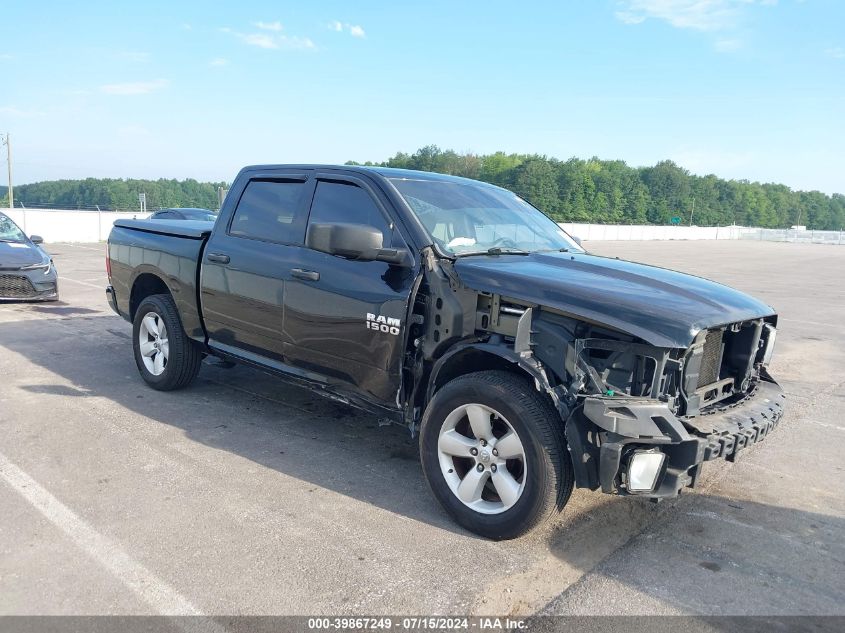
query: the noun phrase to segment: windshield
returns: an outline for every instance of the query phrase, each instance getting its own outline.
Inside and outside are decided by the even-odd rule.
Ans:
[[[185,218],[191,220],[216,221],[217,215],[211,211],[201,210],[190,210],[182,209],[181,212]]]
[[[553,221],[514,193],[500,188],[480,184],[419,179],[391,178],[390,180],[443,251],[458,256],[467,255],[571,250],[580,252],[584,250]]]
[[[26,238],[24,234],[10,218],[0,212],[0,241],[7,242],[25,242]]]

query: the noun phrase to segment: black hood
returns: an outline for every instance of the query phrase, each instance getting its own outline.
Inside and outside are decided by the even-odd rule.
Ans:
[[[6,242],[0,241],[0,270],[5,269],[16,269],[20,267],[43,262],[47,256],[36,246],[32,244],[24,242]]]
[[[578,253],[538,253],[530,255],[474,256],[457,259],[455,268],[463,283],[476,290],[490,292],[561,311],[575,317],[606,325],[640,338],[655,346],[666,347],[688,347],[701,329],[772,315],[772,308],[748,295],[723,285],[698,277],[661,268],[610,258]]]

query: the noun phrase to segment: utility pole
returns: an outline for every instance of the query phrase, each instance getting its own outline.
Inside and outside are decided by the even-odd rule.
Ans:
[[[691,209],[689,225],[690,227],[692,226],[694,210],[695,206],[695,196],[693,196],[692,201],[692,205]]]
[[[6,146],[7,152],[8,178],[8,190],[9,208],[14,209],[13,191],[12,168],[10,137],[9,133],[7,132],[3,141]]]

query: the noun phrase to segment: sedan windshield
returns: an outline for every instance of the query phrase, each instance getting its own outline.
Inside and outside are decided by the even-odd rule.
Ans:
[[[198,220],[215,222],[217,218],[216,214],[210,211],[199,209],[181,209],[180,212],[184,215],[185,219],[192,220]]]
[[[391,178],[390,180],[443,251],[456,256],[483,254],[528,253],[544,251],[582,251],[581,247],[552,220],[515,194],[504,189],[480,183],[400,178]]]
[[[10,218],[0,212],[0,241],[5,242],[25,242],[26,238],[24,234]]]

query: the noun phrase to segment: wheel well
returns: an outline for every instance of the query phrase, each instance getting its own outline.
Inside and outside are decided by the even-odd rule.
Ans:
[[[163,280],[154,274],[148,273],[143,273],[136,278],[131,291],[129,311],[131,320],[134,320],[137,309],[146,297],[157,294],[170,294],[170,290]]]
[[[471,373],[488,370],[503,370],[530,378],[529,374],[523,370],[516,364],[496,354],[482,350],[471,348],[457,353],[446,361],[437,374],[430,392],[431,396],[444,385],[450,381],[460,376]]]

